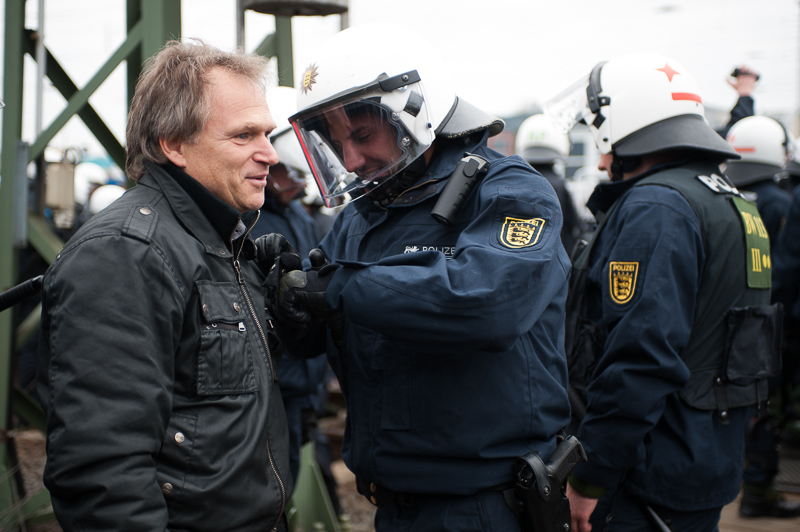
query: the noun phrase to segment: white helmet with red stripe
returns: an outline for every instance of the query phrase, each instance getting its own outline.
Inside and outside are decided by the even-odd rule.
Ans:
[[[764,116],[749,116],[738,121],[730,129],[727,136],[728,141],[741,156],[741,162],[752,162],[770,165],[780,168],[786,163],[789,152],[791,142],[783,125],[774,119]]]
[[[764,116],[749,116],[738,121],[730,129],[726,139],[741,157],[740,161],[732,161],[727,165],[726,174],[734,184],[741,186],[772,178],[781,171],[792,155],[793,143],[791,138],[782,124],[774,119]]]
[[[621,158],[673,150],[702,151],[717,156],[721,160],[738,157],[730,147],[706,122],[702,101],[695,79],[679,62],[658,54],[633,54],[596,65],[591,73],[545,105],[545,112],[561,129],[568,130],[576,123],[582,121],[588,125],[600,152],[604,154],[612,153]]]

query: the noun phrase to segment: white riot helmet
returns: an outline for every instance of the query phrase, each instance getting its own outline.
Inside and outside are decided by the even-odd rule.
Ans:
[[[731,148],[706,122],[702,100],[695,79],[679,62],[658,54],[633,54],[596,65],[591,73],[545,105],[545,113],[565,132],[581,120],[588,125],[601,154],[611,153],[620,158],[629,158],[671,150],[703,152],[720,161],[739,158]]]
[[[796,179],[800,177],[800,146],[797,139],[787,130],[787,136],[789,140],[789,157],[782,171],[779,175],[779,179],[788,178],[792,178]]]
[[[98,187],[90,196],[87,207],[89,213],[93,215],[99,212],[110,205],[125,193],[126,189],[118,185],[109,184]]]
[[[270,136],[270,140],[278,155],[280,162],[302,174],[308,173],[308,165],[299,142],[289,121],[289,117],[295,113],[297,108],[297,97],[295,88],[279,86],[268,89],[267,96],[268,105],[271,115],[277,126]]]
[[[502,130],[503,122],[456,98],[445,69],[433,60],[436,56],[421,38],[401,27],[385,24],[375,24],[351,27],[335,35],[312,58],[302,77],[297,95],[298,113],[290,118],[300,140],[307,160],[327,206],[334,206],[388,186],[398,174],[421,157],[437,137],[458,137],[485,129],[495,135]]]
[[[764,116],[749,116],[738,121],[732,126],[727,135],[727,140],[742,159],[728,163],[725,173],[735,185],[747,185],[761,180],[773,178],[784,166],[791,157],[792,143],[783,125],[774,119]]]
[[[517,131],[515,142],[515,152],[532,165],[539,163],[551,164],[560,159],[565,159],[569,155],[570,141],[568,134],[555,127],[548,117],[543,114],[534,114],[523,121]]]
[[[107,184],[109,180],[109,175],[107,171],[97,163],[87,161],[79,163],[75,166],[74,181],[74,198],[75,202],[81,205],[86,205],[91,193],[98,187]]]

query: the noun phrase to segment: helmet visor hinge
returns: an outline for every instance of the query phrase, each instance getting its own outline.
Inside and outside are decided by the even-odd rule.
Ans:
[[[420,76],[416,70],[412,70],[380,81],[378,82],[381,88],[384,92],[391,92],[401,87],[416,83],[420,81]]]

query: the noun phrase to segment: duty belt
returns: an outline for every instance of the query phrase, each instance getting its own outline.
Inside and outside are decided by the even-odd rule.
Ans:
[[[375,507],[383,507],[391,504],[396,503],[402,506],[409,507],[413,505],[415,494],[396,492],[387,488],[379,486],[362,478],[356,477],[356,481],[357,491],[368,499]]]
[[[370,503],[377,507],[383,507],[394,503],[406,507],[411,507],[414,503],[416,497],[452,497],[456,495],[452,494],[434,494],[430,493],[422,494],[405,493],[397,492],[368,481],[362,478],[356,477],[356,485],[358,493],[366,497]],[[490,487],[481,491],[504,491],[509,489],[513,489],[513,482]]]

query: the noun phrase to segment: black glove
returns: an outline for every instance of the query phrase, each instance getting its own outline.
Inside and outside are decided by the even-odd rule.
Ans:
[[[285,271],[302,268],[301,264],[301,260],[298,253],[284,236],[278,233],[270,233],[257,238],[254,242],[256,247],[256,262],[261,270],[265,275],[269,274],[276,262],[280,259],[281,268]]]
[[[315,268],[305,272],[297,270],[289,271],[283,274],[280,279],[277,300],[273,302],[273,311],[278,319],[294,326],[307,326],[327,319],[332,310],[325,301],[326,291],[333,273],[339,268],[339,264],[328,264],[318,260],[319,255],[313,250],[308,254]]]

